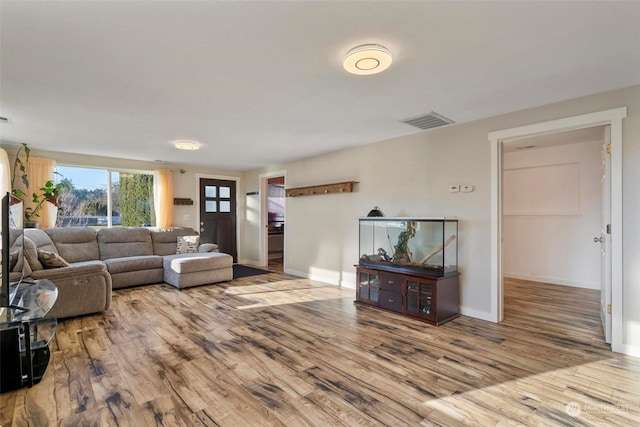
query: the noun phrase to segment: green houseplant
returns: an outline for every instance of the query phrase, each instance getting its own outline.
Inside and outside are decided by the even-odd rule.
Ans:
[[[45,202],[51,203],[57,207],[58,205],[58,198],[61,194],[63,190],[71,190],[71,185],[68,180],[62,179],[57,184],[52,180],[48,180],[43,187],[32,193],[32,201],[36,205],[33,207],[27,207],[24,211],[25,227],[34,227],[35,219],[40,217]],[[11,182],[12,194],[17,197],[23,199],[27,196],[22,190],[15,188],[15,181],[18,174],[20,174],[20,178],[25,187],[29,188],[29,180],[26,172],[30,154],[30,149],[26,143],[23,143],[16,154],[16,158],[14,162],[14,173]],[[62,177],[60,173],[54,172],[53,173]],[[20,157],[24,153],[24,159]]]
[[[38,192],[34,192],[32,195],[32,200],[36,205],[32,209],[31,207],[25,208],[25,224],[30,224],[35,222],[35,218],[39,217],[42,210],[44,202],[48,202],[57,207],[58,205],[58,198],[64,189],[69,190],[72,188],[68,180],[62,180],[56,184],[51,180],[45,182],[45,186],[41,187]],[[55,172],[54,173],[61,175]]]

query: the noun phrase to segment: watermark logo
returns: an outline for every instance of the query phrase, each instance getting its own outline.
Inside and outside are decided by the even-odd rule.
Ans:
[[[567,414],[573,417],[577,417],[581,414],[581,409],[580,405],[576,402],[569,402],[566,406],[565,410]]]
[[[629,409],[628,405],[606,404],[587,404],[581,405],[576,402],[570,402],[566,405],[565,410],[568,415],[572,417],[578,417],[582,412],[589,413],[615,412],[624,411],[628,411]]]

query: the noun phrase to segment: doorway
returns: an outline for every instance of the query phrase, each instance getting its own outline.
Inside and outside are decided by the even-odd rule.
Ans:
[[[259,230],[260,243],[259,264],[264,267],[269,267],[274,269],[274,271],[284,272],[286,269],[286,241],[285,237],[286,229],[286,199],[285,195],[286,179],[286,170],[282,170],[265,173],[259,175],[260,188],[260,232]]]
[[[281,272],[283,271],[284,248],[285,228],[285,185],[284,176],[268,178],[267,183],[268,192],[267,205],[267,225],[268,245],[267,249],[268,259],[268,265],[270,270]]]
[[[503,162],[503,142],[510,139],[529,137],[610,124],[611,128],[611,178],[610,182],[611,212],[611,312],[611,337],[612,350],[616,352],[624,352],[625,347],[622,340],[622,194],[622,120],[627,114],[627,107],[621,107],[614,109],[592,113],[489,133],[488,137],[491,147],[491,278],[490,284],[492,305],[490,317],[496,322],[502,321],[504,316],[503,249],[502,243],[503,217],[503,202],[502,198],[503,184],[502,166]]]
[[[233,257],[233,262],[237,263],[237,252],[236,185],[235,181],[207,178],[200,178],[199,182],[200,218],[200,233],[201,243],[214,243],[218,245],[220,252],[228,254]]]
[[[506,291],[508,285],[524,289],[535,288],[540,284],[561,285],[567,294],[602,295],[604,301],[610,293],[610,277],[605,274],[606,266],[610,265],[610,251],[605,250],[611,235],[600,236],[608,223],[610,207],[605,202],[606,195],[603,190],[611,185],[607,180],[603,180],[602,165],[609,156],[606,152],[609,130],[608,126],[594,126],[574,130],[529,137],[503,140],[502,194],[503,208],[503,277]],[[605,341],[610,343],[610,335],[607,330],[610,320],[602,317]],[[518,315],[518,308],[511,307],[509,315]],[[607,303],[603,302],[601,307],[606,316]],[[596,306],[585,304],[582,308],[587,310]]]

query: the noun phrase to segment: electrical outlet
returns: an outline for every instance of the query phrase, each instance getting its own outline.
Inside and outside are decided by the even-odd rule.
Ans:
[[[455,193],[460,191],[460,186],[456,184],[454,185],[450,185],[449,188],[449,192],[451,193]]]

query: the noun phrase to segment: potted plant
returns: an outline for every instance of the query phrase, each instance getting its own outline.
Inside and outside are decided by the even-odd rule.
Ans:
[[[24,211],[25,227],[30,228],[39,227],[35,220],[40,217],[45,202],[51,203],[57,207],[58,205],[58,198],[61,194],[63,190],[71,190],[71,184],[67,179],[62,179],[56,184],[53,180],[49,180],[37,191],[32,194],[32,200],[36,207],[27,207]],[[26,172],[30,154],[30,149],[26,143],[23,143],[16,154],[16,158],[14,162],[14,173],[11,182],[12,191],[11,192],[14,196],[23,199],[27,196],[22,190],[15,188],[14,184],[17,174],[20,173],[21,180],[25,187],[29,188],[29,180]],[[53,172],[58,176],[62,177],[61,173]],[[21,158],[21,153],[24,153],[24,159]]]
[[[29,160],[30,153],[30,149],[26,143],[22,143],[16,154],[16,157],[14,162],[13,175],[11,181],[11,193],[16,197],[23,199],[26,195],[22,190],[15,188],[15,183],[16,177],[18,172],[20,172],[20,177],[23,184],[25,188],[29,188],[29,184],[28,177],[26,171],[27,164]],[[25,159],[23,160],[20,158],[21,152],[24,152]]]
[[[37,227],[37,224],[34,219],[39,217],[42,210],[44,202],[48,202],[57,207],[58,205],[58,198],[63,190],[71,190],[71,183],[67,180],[62,180],[56,184],[51,180],[45,182],[45,186],[40,188],[39,191],[32,194],[32,201],[36,204],[34,208],[29,207],[25,208],[25,227]],[[53,172],[59,175],[57,172]]]

